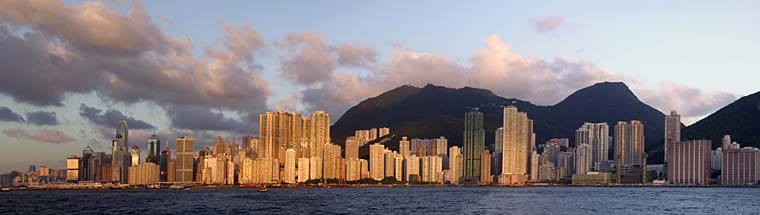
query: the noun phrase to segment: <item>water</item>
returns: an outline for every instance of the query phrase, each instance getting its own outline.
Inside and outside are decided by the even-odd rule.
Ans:
[[[606,188],[584,187],[534,187],[516,188],[494,187],[413,187],[397,187],[393,188],[317,188],[295,189],[269,189],[269,193],[259,193],[254,189],[170,190],[119,190],[97,191],[16,191],[0,194],[0,214],[227,214],[244,213],[267,214],[460,214],[756,214],[760,213],[760,189],[741,188]]]

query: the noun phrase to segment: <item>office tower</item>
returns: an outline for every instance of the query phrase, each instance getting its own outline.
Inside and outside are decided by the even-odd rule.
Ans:
[[[338,165],[341,161],[341,147],[338,145],[332,144],[328,144],[324,146],[323,170],[323,175],[325,179],[338,179],[339,173],[338,168],[339,170],[339,165]]]
[[[384,169],[385,173],[384,174],[384,178],[393,177],[394,177],[396,171],[395,168],[395,157],[399,154],[394,151],[388,150],[386,149],[384,153]]]
[[[128,179],[128,168],[131,162],[131,157],[129,153],[128,144],[128,126],[126,120],[122,120],[117,123],[117,128],[115,138],[112,143],[112,181],[117,182],[126,182]]]
[[[752,147],[746,147],[738,149],[729,149],[723,151],[721,173],[721,185],[756,185],[760,179],[760,149]]]
[[[348,159],[355,158],[359,159],[359,143],[355,136],[351,136],[346,138],[345,145],[345,158]]]
[[[449,168],[448,172],[450,177],[449,176],[449,181],[453,184],[459,184],[460,180],[463,175],[463,173],[459,171],[463,168],[460,167],[461,163],[458,161],[460,160],[462,156],[460,148],[456,146],[453,146],[449,148]]]
[[[396,155],[394,158],[394,176],[396,180],[400,182],[404,180],[404,156],[400,155],[401,154],[396,154]]]
[[[504,129],[505,128],[501,127],[495,130],[495,140],[494,149],[493,149],[495,153],[499,153],[502,152],[503,143],[504,137]]]
[[[346,181],[355,181],[360,180],[361,173],[360,160],[357,158],[351,158],[345,160],[346,164]]]
[[[79,180],[82,181],[93,181],[94,177],[92,168],[94,164],[91,163],[91,159],[93,156],[94,151],[88,145],[82,152],[82,156],[79,160]],[[42,165],[40,169],[42,169],[43,166]],[[40,177],[43,174],[39,174]]]
[[[665,121],[665,137],[664,142],[665,146],[664,151],[664,161],[667,161],[668,149],[667,147],[668,143],[677,143],[681,141],[681,134],[680,130],[681,128],[680,115],[674,110],[672,110],[669,115],[666,116]]]
[[[420,158],[415,155],[411,155],[407,157],[406,157],[404,161],[404,167],[405,171],[404,176],[405,174],[404,180],[408,183],[415,182],[419,182],[420,180],[420,167],[419,169],[420,162]]]
[[[129,172],[129,178],[128,183],[131,185],[146,185],[158,182],[160,181],[159,173],[160,171],[159,165],[150,162],[146,162],[138,165],[134,165],[128,168]]]
[[[594,148],[589,144],[581,144],[576,146],[575,153],[575,174],[581,175],[585,175],[592,171],[592,156],[593,152],[592,148]]]
[[[66,163],[67,163],[66,168],[67,166],[66,173],[66,181],[74,182],[78,181],[79,177],[79,158],[75,155],[71,155],[73,156],[68,157]]]
[[[370,174],[370,178],[377,180],[382,180],[385,174],[384,169],[384,149],[385,151],[384,145],[378,143],[370,145],[370,170],[369,168]]]
[[[187,137],[181,137],[176,140],[176,156],[177,158],[175,162],[175,182],[181,182],[186,183],[193,182],[193,163],[194,157],[193,153],[194,139]]]
[[[489,184],[492,182],[491,167],[491,153],[486,148],[481,154],[481,163],[480,168],[481,168],[480,172],[481,174],[480,179],[480,183],[483,184]]]
[[[157,136],[154,134],[149,138],[148,139],[148,155],[146,159],[146,162],[150,162],[152,163],[159,164],[160,160],[161,148],[161,143]]]
[[[286,152],[286,157],[285,166],[284,170],[285,172],[283,180],[286,183],[295,183],[296,181],[296,154],[295,149],[287,149]]]
[[[410,156],[411,155],[410,142],[405,135],[399,142],[399,153],[405,158]]]
[[[527,113],[523,112],[519,112],[515,106],[508,106],[503,109],[503,129],[504,137],[502,151],[502,168],[501,175],[499,179],[499,184],[522,184],[527,180],[526,176],[528,173],[529,164],[528,159],[529,153],[532,153],[532,146],[530,146],[533,140],[532,121],[527,117]]]
[[[476,183],[481,179],[481,159],[484,148],[485,135],[485,131],[483,127],[483,114],[476,109],[468,111],[465,115],[464,146],[464,177],[465,181]]]
[[[592,170],[597,171],[602,171],[603,163],[606,163],[609,159],[609,126],[605,123],[584,123],[576,132],[576,145],[585,144],[590,144],[592,147]]]
[[[378,133],[378,137],[383,137],[389,134],[390,134],[390,129],[386,127],[382,127],[378,129],[379,135]]]
[[[310,158],[298,158],[297,175],[297,182],[302,183],[307,181],[310,180],[309,174],[310,172]]]
[[[136,166],[140,164],[140,151],[138,146],[137,145],[133,145],[131,149],[130,148],[131,164],[130,166]]]
[[[688,184],[705,185],[709,183],[710,173],[710,166],[711,140],[694,140],[692,141],[684,141],[677,143],[671,143],[668,147],[668,168],[667,179],[670,184]]]
[[[169,146],[168,146],[163,150],[161,151],[160,162],[160,181],[163,182],[171,182],[174,180],[168,180],[168,175],[174,171],[169,171],[170,165],[168,164],[172,161],[171,154],[171,150]]]

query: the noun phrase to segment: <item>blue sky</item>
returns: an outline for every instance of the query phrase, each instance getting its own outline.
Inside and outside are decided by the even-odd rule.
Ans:
[[[245,95],[249,104],[211,100],[176,101],[163,96],[136,96],[139,86],[131,84],[131,89],[115,89],[113,84],[99,85],[111,79],[133,84],[127,72],[111,71],[89,89],[64,85],[55,89],[66,93],[61,106],[35,103],[34,98],[24,100],[17,92],[51,83],[31,80],[16,88],[0,88],[0,104],[23,117],[30,112],[40,111],[55,112],[59,124],[38,126],[25,122],[0,121],[0,130],[19,129],[0,135],[0,172],[13,169],[25,169],[28,164],[45,165],[60,168],[66,155],[79,154],[86,145],[102,147],[108,145],[108,127],[82,115],[83,104],[105,112],[110,109],[151,125],[167,140],[181,134],[199,135],[207,139],[215,134],[233,138],[245,133],[257,133],[254,121],[240,116],[281,108],[304,112],[319,109],[329,110],[335,121],[348,106],[404,83],[419,85],[430,83],[458,87],[465,85],[488,88],[502,96],[519,98],[547,105],[555,103],[584,84],[605,80],[624,80],[643,100],[664,112],[670,109],[684,110],[686,123],[694,122],[738,97],[756,92],[760,64],[755,58],[760,50],[760,3],[756,1],[634,1],[482,1],[472,2],[450,1],[235,1],[148,1],[143,4],[103,2],[104,10],[96,10],[99,16],[110,10],[116,12],[120,17],[103,16],[114,29],[127,29],[114,20],[136,20],[129,12],[140,5],[150,18],[150,22],[133,25],[155,27],[156,31],[135,36],[127,32],[114,38],[179,38],[185,40],[195,61],[212,62],[224,58],[207,54],[208,48],[228,53],[234,52],[224,48],[235,41],[248,39],[255,66],[219,73],[236,75],[252,73],[267,86],[253,84],[244,90],[262,91]],[[120,46],[87,43],[77,39],[114,31],[106,29],[87,35],[50,26],[64,24],[66,14],[43,21],[0,16],[0,24],[13,27],[11,35],[31,41],[21,35],[25,32],[43,32],[55,39],[44,40],[78,56],[88,56],[102,65],[114,63],[93,59],[104,53],[84,50],[89,47],[117,53]],[[181,113],[204,113],[212,120],[240,123],[244,129],[210,129],[206,126],[182,125],[176,119]],[[344,57],[338,50],[344,44],[354,44],[371,54],[345,64],[328,59]],[[136,50],[141,60],[152,60],[154,55],[166,57],[161,43]],[[84,14],[86,1],[64,1],[62,5],[49,9]],[[236,29],[252,29],[245,39],[229,37],[221,24]],[[540,73],[527,85],[513,84],[514,75]],[[25,70],[13,70],[11,62],[0,60],[1,75],[21,74]],[[316,49],[314,56],[327,58],[326,62],[300,58],[312,44]],[[476,74],[502,74],[504,82],[489,83]],[[86,30],[93,16],[82,15],[82,19],[70,21]],[[56,130],[71,138],[35,139],[29,137],[60,134],[50,130]],[[20,11],[17,1],[7,1],[6,14]],[[488,57],[504,55],[507,62],[494,66]],[[589,75],[576,84],[567,84],[576,73]],[[310,72],[325,73],[323,77],[303,82]],[[447,79],[451,74],[465,76],[468,82]],[[235,52],[235,67],[247,61]],[[229,86],[212,85],[205,91],[219,88],[234,92]],[[436,68],[431,73],[420,75],[418,68]],[[139,138],[151,133],[153,129],[142,129]],[[546,78],[545,74],[562,74],[562,78]],[[543,85],[562,85],[557,88],[543,89]],[[122,59],[131,59],[135,55],[123,55]],[[327,69],[319,67],[320,63],[328,63]],[[288,67],[298,62],[308,62],[298,66]],[[531,92],[523,88],[542,88]],[[294,43],[286,42],[289,35]],[[73,67],[80,65],[66,61]]]

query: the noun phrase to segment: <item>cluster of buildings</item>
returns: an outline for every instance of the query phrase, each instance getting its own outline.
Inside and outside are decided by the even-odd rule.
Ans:
[[[711,151],[711,140],[694,140],[682,141],[680,135],[680,116],[674,111],[665,117],[665,163],[657,167],[662,171],[647,170],[647,155],[645,151],[645,125],[639,120],[620,121],[611,126],[604,122],[587,122],[576,128],[573,145],[569,138],[554,138],[537,145],[532,120],[513,106],[503,107],[502,127],[495,130],[495,145],[485,146],[484,114],[473,108],[465,113],[463,146],[450,146],[446,137],[423,139],[402,137],[397,151],[388,149],[379,139],[390,135],[390,129],[382,127],[355,131],[355,135],[345,138],[345,149],[330,140],[330,115],[319,110],[308,116],[293,112],[276,111],[260,114],[259,136],[244,136],[241,141],[230,141],[217,136],[212,146],[195,151],[195,139],[188,137],[176,138],[174,153],[169,146],[161,147],[161,142],[155,134],[147,139],[147,156],[141,161],[140,150],[136,145],[130,147],[127,121],[118,122],[111,153],[95,152],[87,146],[80,156],[72,155],[66,159],[66,170],[52,170],[44,166],[33,167],[26,173],[12,172],[0,176],[0,185],[5,186],[28,185],[61,182],[77,182],[108,183],[144,186],[166,183],[175,184],[229,185],[240,184],[359,183],[388,182],[392,183],[475,184],[523,185],[529,183],[570,183],[576,185],[640,184],[652,183],[654,178],[665,178],[664,183],[679,185],[754,185],[760,181],[760,149],[749,147],[742,148],[727,135],[719,148]],[[368,159],[360,158],[359,148],[366,145],[369,149]]]

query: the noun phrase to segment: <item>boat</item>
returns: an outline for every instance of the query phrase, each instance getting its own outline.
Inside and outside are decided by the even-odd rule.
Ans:
[[[10,192],[11,190],[11,189],[7,187],[3,187],[0,191],[3,192]]]
[[[258,188],[257,191],[258,192],[268,192],[268,190],[266,186],[262,186]]]

